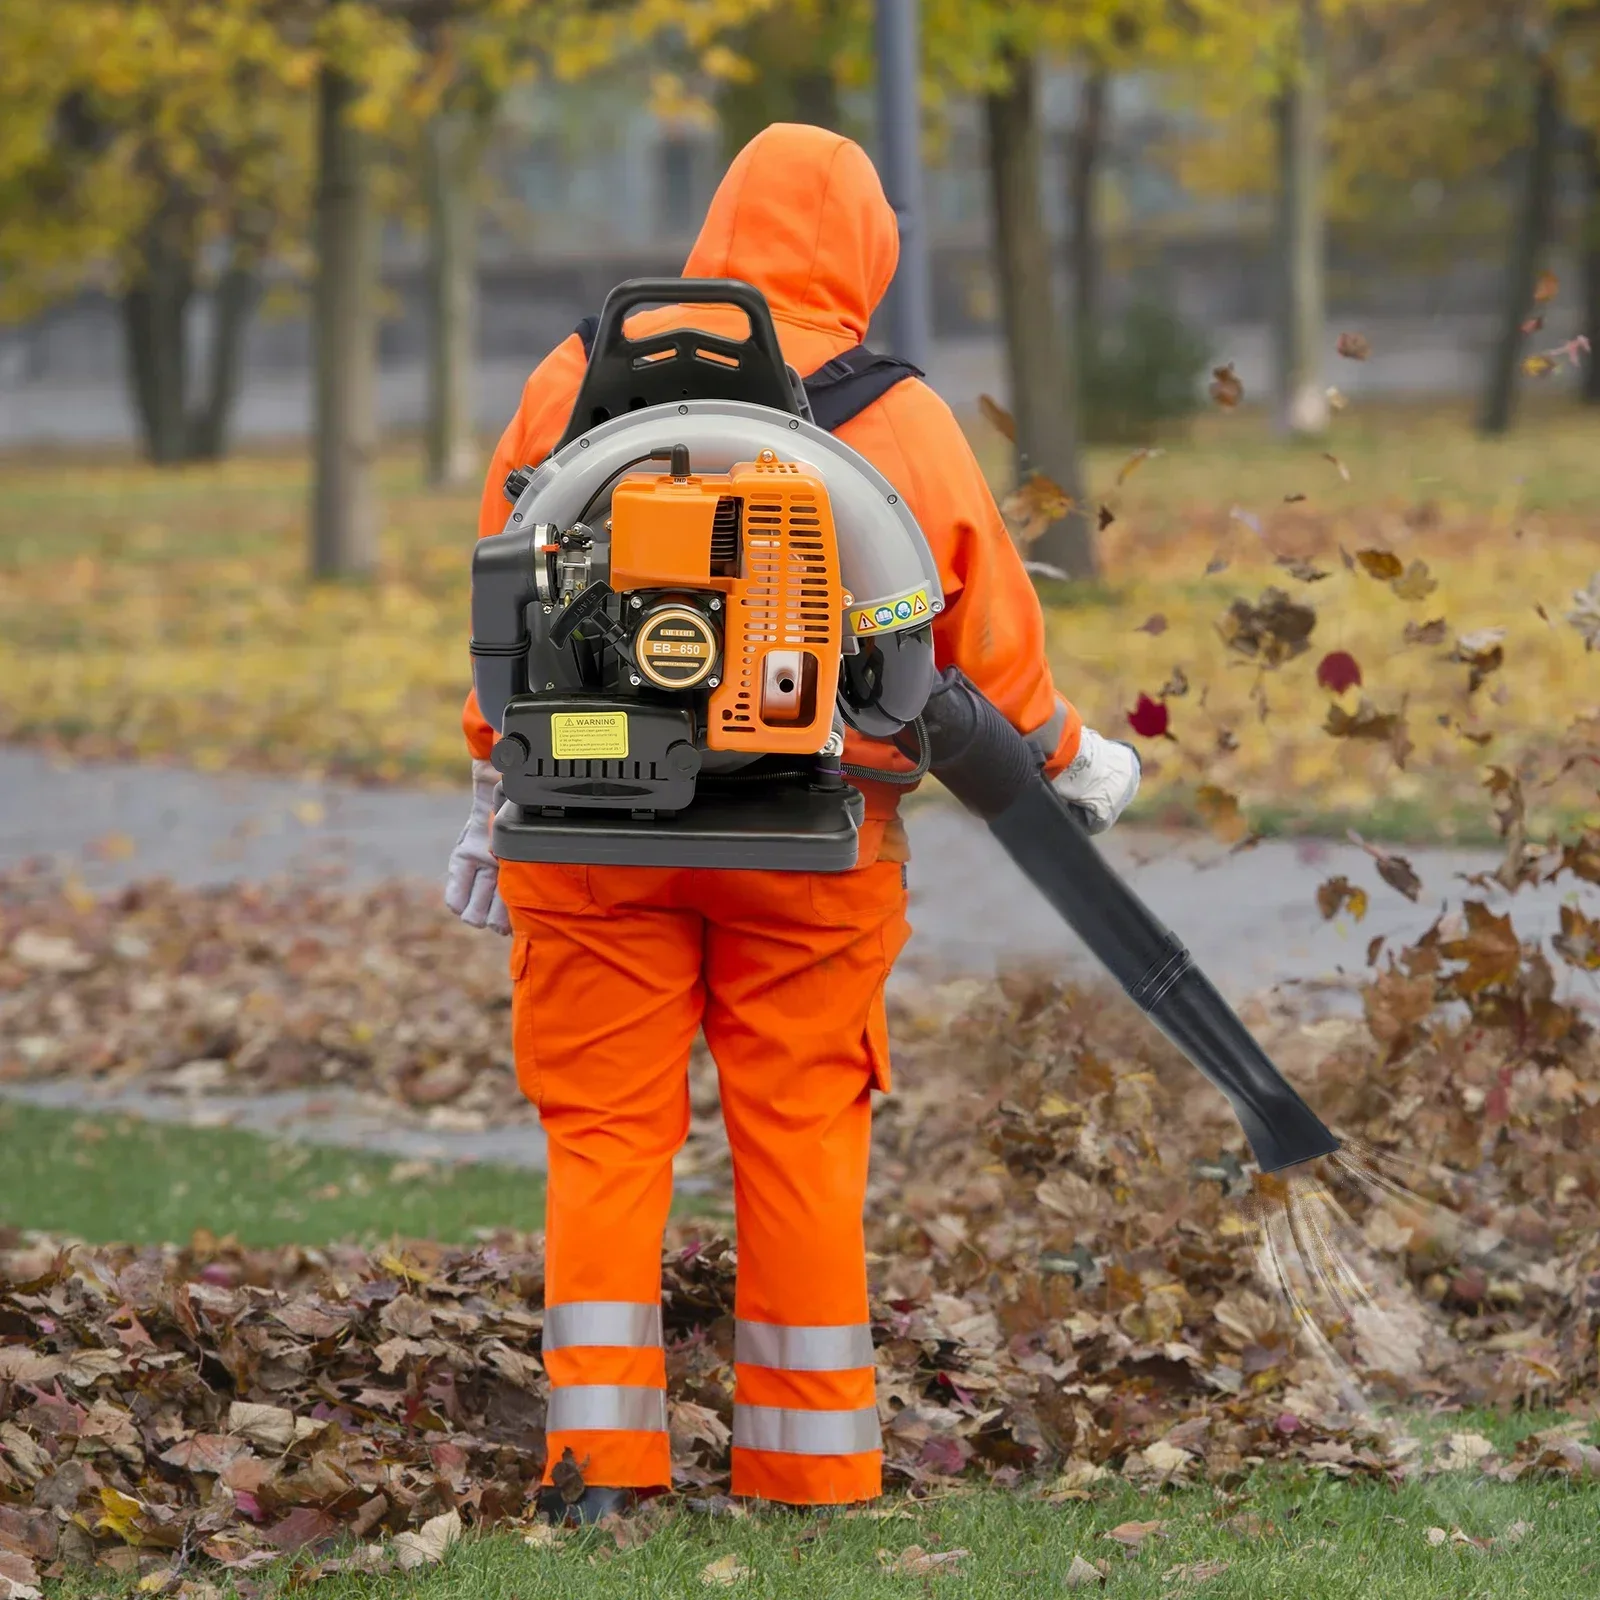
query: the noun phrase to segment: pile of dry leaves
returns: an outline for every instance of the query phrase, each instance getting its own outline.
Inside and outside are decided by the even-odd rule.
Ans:
[[[1261,1460],[1290,1458],[1339,1475],[1451,1469],[1600,1476],[1600,1450],[1585,1442],[1600,1354],[1600,1044],[1590,1018],[1559,998],[1548,951],[1520,942],[1510,920],[1472,902],[1405,951],[1370,950],[1364,1014],[1313,1022],[1261,1010],[1249,1019],[1326,1119],[1408,1187],[1323,1180],[1344,1204],[1352,1269],[1411,1312],[1416,1348],[1387,1348],[1356,1324],[1329,1323],[1319,1358],[1259,1273],[1260,1217],[1285,1191],[1252,1177],[1239,1133],[1218,1096],[1117,997],[1036,974],[929,986],[896,1004],[897,1086],[878,1116],[869,1221],[882,1410],[891,1481],[923,1489],[966,1477],[1080,1497],[1108,1473],[1151,1484],[1232,1477]],[[209,1238],[170,1251],[92,1249],[10,1235],[0,1247],[0,1574],[17,1594],[58,1563],[89,1560],[171,1569],[178,1554],[237,1568],[353,1536],[360,1567],[425,1556],[459,1525],[525,1516],[542,1457],[541,1243],[510,1237],[469,1250],[256,1252]],[[135,889],[97,907],[73,907],[40,878],[0,883],[0,1059],[5,1073],[156,1074],[259,1085],[346,1080],[405,1100],[511,1113],[503,945],[463,933],[423,895]],[[732,1388],[732,1246],[682,1229],[668,1242],[664,1269],[673,1450],[682,1486],[714,1493],[726,1473]],[[1432,1456],[1362,1406],[1351,1375],[1377,1400],[1528,1402],[1570,1409],[1574,1419],[1501,1461],[1476,1435],[1456,1434]],[[1600,883],[1600,835],[1535,847],[1504,791],[1505,885],[1560,875]],[[703,1087],[690,1155],[714,1177],[723,1156]],[[1582,926],[1571,920],[1552,953],[1569,967],[1593,967]],[[410,1535],[386,1556],[379,1535]]]

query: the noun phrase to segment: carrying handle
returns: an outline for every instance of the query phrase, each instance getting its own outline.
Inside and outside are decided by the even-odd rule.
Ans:
[[[793,416],[799,411],[768,304],[758,289],[743,280],[650,278],[624,282],[609,294],[600,315],[589,363],[559,448],[611,418],[650,406],[690,399],[732,399],[763,405]],[[646,305],[731,305],[744,312],[750,325],[747,338],[735,339],[690,327],[675,327],[634,339],[624,332],[628,315]]]

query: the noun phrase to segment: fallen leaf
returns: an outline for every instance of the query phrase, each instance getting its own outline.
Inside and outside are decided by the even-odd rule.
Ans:
[[[1351,884],[1345,876],[1336,876],[1322,883],[1316,891],[1316,902],[1324,920],[1331,920],[1343,909],[1347,909],[1354,920],[1358,922],[1363,919],[1368,907],[1368,896],[1364,890]]]
[[[1157,738],[1169,735],[1170,716],[1165,704],[1141,693],[1134,709],[1128,715],[1128,721],[1134,732],[1144,738]]]
[[[1229,1570],[1231,1563],[1226,1560],[1215,1559],[1179,1565],[1168,1569],[1163,1575],[1164,1580],[1193,1583],[1207,1582]]]
[[[1016,431],[1014,417],[1008,410],[987,394],[980,394],[978,404],[982,414],[988,422],[1010,442],[1015,443]]]
[[[1213,368],[1209,390],[1210,396],[1217,405],[1225,409],[1235,409],[1243,399],[1244,387],[1234,370],[1233,363]]]
[[[1446,1529],[1435,1526],[1426,1530],[1426,1541],[1430,1546],[1439,1547],[1448,1543],[1450,1536]]]
[[[1354,687],[1359,687],[1363,681],[1361,670],[1355,658],[1346,651],[1334,651],[1324,656],[1317,668],[1316,681],[1322,687],[1336,694],[1341,694]]]
[[[285,1451],[294,1440],[295,1420],[293,1414],[283,1407],[236,1401],[230,1404],[227,1421],[228,1432],[271,1450]]]
[[[1153,637],[1159,636],[1167,631],[1169,625],[1166,616],[1161,613],[1154,613],[1134,630],[1148,634]]]
[[[1071,1589],[1103,1585],[1107,1576],[1097,1567],[1075,1552],[1063,1580],[1065,1587]]]
[[[448,1549],[463,1535],[460,1514],[452,1510],[428,1519],[418,1531],[400,1533],[393,1541],[394,1556],[401,1569],[408,1571],[438,1564]]]
[[[567,1504],[575,1504],[583,1495],[587,1485],[572,1448],[568,1447],[563,1450],[561,1459],[550,1469],[551,1482]]]
[[[1371,353],[1370,343],[1364,335],[1354,332],[1343,332],[1338,337],[1336,345],[1337,353],[1344,358],[1357,361],[1365,361]]]
[[[731,1586],[751,1576],[751,1569],[742,1563],[736,1554],[728,1553],[705,1565],[700,1574],[700,1582],[710,1586]]]
[[[1131,1550],[1137,1550],[1151,1537],[1158,1534],[1164,1526],[1164,1520],[1147,1521],[1127,1521],[1104,1533],[1102,1537],[1112,1540]]]
[[[929,1551],[918,1545],[910,1545],[898,1553],[888,1564],[888,1570],[898,1575],[919,1576],[937,1572],[956,1570],[970,1553],[967,1549],[958,1547],[947,1550]]]

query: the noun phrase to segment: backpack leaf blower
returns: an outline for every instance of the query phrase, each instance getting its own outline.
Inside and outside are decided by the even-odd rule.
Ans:
[[[1044,775],[1037,753],[960,672],[935,668],[932,624],[944,606],[936,562],[916,521],[881,473],[810,418],[817,390],[784,365],[767,303],[751,285],[731,280],[639,280],[614,290],[586,341],[591,355],[564,439],[543,463],[510,474],[506,530],[476,543],[472,581],[473,671],[480,711],[501,732],[491,754],[504,795],[492,832],[495,856],[510,861],[837,872],[855,867],[864,802],[842,762],[844,728],[895,744],[985,822],[1017,864],[1139,1006],[1229,1100],[1264,1171],[1327,1155],[1338,1143],[1289,1085],[1179,942],[1116,875]],[[645,304],[737,306],[749,322],[744,340],[683,326],[635,339],[624,332],[625,317]],[[828,365],[845,385],[822,410],[833,427],[913,369],[846,357]]]

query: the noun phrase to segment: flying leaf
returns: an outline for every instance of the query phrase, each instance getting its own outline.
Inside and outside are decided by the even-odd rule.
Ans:
[[[1578,368],[1582,365],[1580,357],[1591,353],[1591,344],[1587,335],[1579,334],[1547,353],[1553,358],[1564,357],[1572,368]]]
[[[1259,537],[1264,537],[1263,527],[1259,515],[1237,505],[1230,507],[1229,518],[1235,520],[1247,527]]]
[[[1370,343],[1364,335],[1354,332],[1344,332],[1339,335],[1336,344],[1337,353],[1344,358],[1357,361],[1366,361],[1371,353]]]
[[[1567,613],[1567,620],[1576,630],[1584,641],[1587,652],[1600,648],[1600,572],[1596,572],[1591,578],[1585,589],[1576,591],[1572,594],[1573,610]]]
[[[1390,588],[1400,599],[1413,602],[1423,600],[1438,587],[1437,580],[1432,577],[1427,564],[1420,560],[1413,560],[1403,575],[1391,582]]]
[[[1544,325],[1544,317],[1540,315],[1532,315],[1524,320],[1520,325],[1519,331],[1525,335],[1540,331]]]
[[[1134,709],[1128,715],[1128,722],[1136,734],[1144,738],[1156,738],[1169,736],[1169,713],[1165,704],[1141,693]]]
[[[1115,514],[1103,503],[1099,506],[1098,515],[1098,529],[1102,532],[1115,521]]]
[[[1398,557],[1388,550],[1373,548],[1356,552],[1355,558],[1369,575],[1378,580],[1388,582],[1401,576],[1404,570],[1403,564]]]
[[[1521,368],[1524,374],[1532,378],[1541,378],[1549,376],[1556,370],[1557,363],[1550,355],[1543,353],[1532,353],[1522,359]]]
[[[1169,624],[1164,614],[1158,612],[1153,614],[1134,630],[1148,634],[1153,637],[1159,636],[1167,631]]]
[[[1554,273],[1547,270],[1541,272],[1537,280],[1533,296],[1535,303],[1542,304],[1553,300],[1559,292],[1559,280]]]
[[[1227,409],[1236,408],[1244,397],[1244,387],[1234,370],[1233,363],[1213,368],[1209,392],[1212,399],[1218,406]]]
[[[1447,626],[1444,618],[1436,618],[1420,624],[1408,621],[1405,626],[1403,637],[1406,645],[1432,645],[1442,643],[1448,634]]]
[[[1160,699],[1165,700],[1171,698],[1181,698],[1189,692],[1190,684],[1184,668],[1180,665],[1175,665],[1167,681],[1160,690]]]
[[[1469,693],[1475,692],[1486,678],[1499,669],[1504,660],[1503,640],[1506,630],[1501,626],[1458,636],[1449,659],[1469,666]]]
[[[1316,902],[1324,920],[1332,920],[1341,909],[1347,908],[1353,920],[1360,922],[1368,909],[1368,896],[1364,890],[1351,884],[1345,876],[1337,876],[1322,883],[1316,891]]]
[[[1275,667],[1307,650],[1316,620],[1315,609],[1291,599],[1288,594],[1274,587],[1268,587],[1254,606],[1242,599],[1235,600],[1218,626],[1221,638],[1229,649],[1270,667]]]
[[[1360,667],[1354,656],[1344,651],[1334,651],[1324,656],[1317,668],[1316,681],[1322,687],[1336,694],[1342,694],[1351,688],[1360,686],[1363,681]]]
[[[989,395],[981,394],[978,402],[981,413],[990,424],[1010,442],[1015,443],[1016,437],[1016,426],[1012,414]]]
[[[1226,557],[1219,551],[1212,556],[1205,567],[1203,575],[1208,576],[1215,575],[1227,569],[1229,563]]]
[[[1154,459],[1166,454],[1163,448],[1146,446],[1137,450],[1127,459],[1117,473],[1116,484],[1120,487],[1145,461]]]
[[[1002,501],[1000,508],[1018,543],[1024,547],[1032,543],[1072,509],[1074,501],[1057,483],[1042,474],[1035,473]]]
[[[1349,401],[1337,387],[1328,387],[1325,392],[1325,398],[1333,412],[1340,412],[1346,409]]]
[[[1413,902],[1417,901],[1422,888],[1422,882],[1406,858],[1370,843],[1352,829],[1347,836],[1373,859],[1381,876],[1391,887]]]
[[[1241,811],[1237,796],[1216,786],[1207,784],[1200,787],[1196,793],[1196,804],[1202,818],[1215,837],[1224,843],[1235,844],[1248,833],[1248,824]]]
[[[1282,567],[1293,577],[1302,582],[1311,583],[1324,580],[1331,575],[1328,571],[1319,568],[1303,558],[1288,556],[1279,556],[1276,563]]]
[[[1303,502],[1308,498],[1306,494],[1299,492],[1293,492],[1283,495],[1283,501],[1286,504],[1291,504]]]
[[[1330,452],[1323,452],[1323,458],[1332,464],[1345,482],[1351,482],[1351,475],[1347,466],[1340,458]]]
[[[1353,713],[1336,704],[1330,704],[1323,731],[1336,738],[1346,738],[1389,743],[1398,765],[1402,766],[1411,748],[1406,732],[1404,717],[1397,712],[1381,713],[1364,698]]]
[[[1488,988],[1513,982],[1520,968],[1522,952],[1509,915],[1495,916],[1481,901],[1467,901],[1463,907],[1467,930],[1459,937],[1441,942],[1438,950],[1448,960],[1463,963],[1462,969],[1451,977],[1451,987],[1459,996],[1468,997]]]
[[[1575,905],[1565,904],[1560,907],[1560,932],[1552,938],[1552,945],[1568,964],[1581,971],[1600,971],[1600,918],[1587,918]]]

